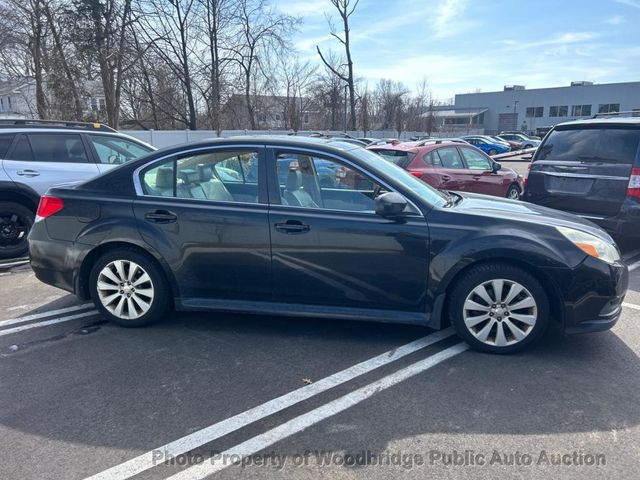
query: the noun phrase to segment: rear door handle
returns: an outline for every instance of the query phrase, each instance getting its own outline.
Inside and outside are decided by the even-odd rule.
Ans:
[[[169,223],[173,223],[177,221],[177,215],[172,212],[165,210],[154,210],[156,211],[147,212],[145,215],[145,219],[153,223],[165,224]]]
[[[443,181],[449,181],[451,177],[448,175],[442,175],[441,177]]]
[[[15,173],[20,176],[31,177],[39,176],[41,174],[37,171],[29,169],[24,169],[26,170],[20,170]]]
[[[296,234],[305,233],[310,230],[310,226],[299,221],[295,220],[287,220],[286,222],[276,223],[275,225],[275,229],[280,232],[288,234]]]

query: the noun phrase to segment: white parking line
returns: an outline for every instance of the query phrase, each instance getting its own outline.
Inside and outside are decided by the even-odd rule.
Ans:
[[[628,269],[630,273],[631,272],[635,270],[639,267],[640,267],[640,261],[638,261],[632,264],[628,265]]]
[[[464,343],[459,343],[380,379],[306,413],[292,419],[281,425],[230,448],[212,460],[210,459],[171,476],[166,480],[200,480],[232,465],[222,460],[231,456],[245,457],[256,453],[294,434],[298,433],[319,422],[335,415],[367,399],[378,393],[429,369],[445,360],[461,353],[470,348]]]
[[[154,457],[154,452],[161,451],[174,456],[180,455],[287,408],[355,378],[406,356],[453,335],[453,328],[447,328],[367,360],[274,399],[169,443],[90,477],[86,480],[124,480],[152,468],[157,465],[157,461]]]
[[[640,310],[640,306],[638,305],[632,304],[627,302],[623,302],[622,305],[624,307],[630,308],[636,310]]]
[[[5,320],[0,320],[0,328],[8,325],[25,322],[41,318],[50,317],[56,315],[89,308],[94,305],[91,303],[85,303],[87,304],[78,305],[64,308],[56,310],[49,311],[17,318]]]
[[[23,331],[46,326],[65,322],[73,320],[98,314],[98,310],[93,310],[81,313],[64,317],[56,318],[40,322],[23,325],[16,327],[4,330],[0,330],[0,337]]]

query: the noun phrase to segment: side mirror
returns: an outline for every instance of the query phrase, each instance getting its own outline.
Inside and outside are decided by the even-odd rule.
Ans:
[[[404,216],[405,210],[408,204],[406,199],[401,195],[395,192],[389,192],[380,195],[375,198],[375,213],[385,218],[396,219]]]
[[[497,162],[493,162],[493,164],[492,169],[493,173],[497,173],[500,169],[501,171],[502,166],[501,164]]]

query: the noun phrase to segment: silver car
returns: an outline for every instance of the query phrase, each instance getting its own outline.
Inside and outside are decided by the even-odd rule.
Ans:
[[[0,258],[14,258],[27,253],[27,235],[33,223],[40,197],[52,186],[58,184],[85,181],[130,160],[137,158],[155,150],[152,146],[126,135],[121,134],[107,126],[95,123],[60,122],[28,120],[0,120]]]

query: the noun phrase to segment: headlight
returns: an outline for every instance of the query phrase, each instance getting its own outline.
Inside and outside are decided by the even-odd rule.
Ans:
[[[608,263],[613,263],[620,260],[620,255],[615,245],[610,243],[595,236],[582,231],[566,227],[556,227],[557,230],[577,247],[587,254],[600,259]]]

